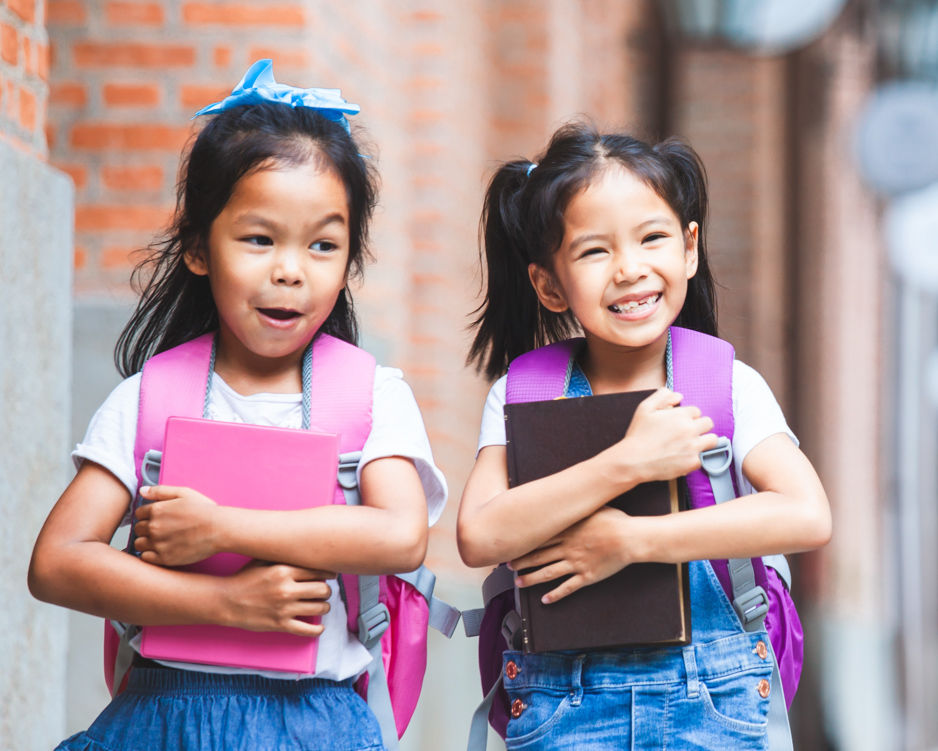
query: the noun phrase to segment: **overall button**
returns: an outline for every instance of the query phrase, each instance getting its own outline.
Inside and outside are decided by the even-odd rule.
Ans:
[[[756,654],[762,659],[765,660],[768,654],[768,650],[765,642],[760,640],[756,645],[755,650]]]
[[[757,690],[762,698],[768,698],[770,691],[770,685],[769,681],[765,679],[761,679],[757,686]]]
[[[519,667],[517,665],[514,661],[508,661],[505,667],[505,674],[508,679],[512,680],[516,678],[520,671]]]
[[[526,706],[521,699],[516,699],[512,702],[510,711],[512,718],[516,719],[520,717]]]

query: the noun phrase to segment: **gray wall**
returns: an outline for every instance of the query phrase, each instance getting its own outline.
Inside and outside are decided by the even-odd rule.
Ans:
[[[0,742],[8,749],[51,749],[61,738],[65,726],[66,612],[31,599],[26,588],[26,573],[32,545],[46,515],[68,479],[68,434],[71,362],[71,296],[73,188],[69,179],[39,160],[0,142],[0,425],[0,593],[0,671]]]

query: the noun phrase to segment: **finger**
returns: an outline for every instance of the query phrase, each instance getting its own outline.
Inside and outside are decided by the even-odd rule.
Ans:
[[[151,540],[147,536],[138,534],[134,541],[134,546],[135,550],[139,551],[143,551],[152,549],[153,547]]]
[[[647,409],[656,410],[677,406],[682,400],[682,395],[665,388],[659,388],[654,392],[643,400],[639,407],[640,410],[643,406]]]
[[[316,600],[326,600],[332,595],[332,590],[330,586],[324,582],[320,581],[306,582],[298,583],[296,592],[298,599],[311,601]]]
[[[162,565],[163,562],[161,557],[156,551],[152,550],[147,550],[141,553],[140,558],[144,562],[156,565]]]
[[[289,567],[291,570],[291,576],[297,581],[318,581],[322,582],[329,580],[336,579],[337,575],[335,572],[313,569],[308,569],[300,567]]]
[[[545,594],[541,599],[542,603],[547,604],[555,603],[563,599],[588,584],[581,575],[577,574],[562,582],[559,586]]]
[[[548,582],[569,574],[573,572],[572,566],[566,561],[558,561],[516,578],[516,585],[521,588],[527,587]]]
[[[537,567],[557,561],[562,557],[553,540],[552,543],[524,555],[510,562],[510,568],[514,571],[520,571],[529,568]],[[555,538],[559,541],[560,538]]]
[[[181,493],[185,488],[174,486],[155,485],[151,486],[141,486],[140,493],[147,501],[152,502],[171,499],[179,497]]]
[[[315,624],[299,619],[292,619],[285,624],[284,631],[295,635],[309,637],[319,637],[325,628],[320,624]]]
[[[291,617],[317,617],[322,616],[330,612],[330,606],[328,602],[323,600],[299,600],[294,607],[289,610]]]

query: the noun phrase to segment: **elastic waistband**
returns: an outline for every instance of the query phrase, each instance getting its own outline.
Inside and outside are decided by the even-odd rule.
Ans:
[[[763,649],[767,637],[764,632],[746,633],[742,632],[702,644],[692,644],[686,647],[679,646],[582,653],[551,653],[525,654],[515,651],[505,651],[503,659],[506,686],[550,688],[565,690],[580,690],[686,682],[691,678],[710,679],[743,671],[763,669],[771,673],[771,653]],[[509,662],[514,662],[514,668],[507,668]]]
[[[296,695],[333,690],[352,690],[352,680],[339,681],[317,678],[279,680],[251,674],[223,674],[176,669],[163,666],[156,668],[134,666],[129,674],[127,691],[135,693],[189,695],[197,694],[212,695],[228,694],[273,695]]]

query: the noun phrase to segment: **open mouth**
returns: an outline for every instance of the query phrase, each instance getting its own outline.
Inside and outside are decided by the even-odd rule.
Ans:
[[[614,313],[621,314],[628,314],[640,312],[653,306],[661,299],[661,293],[657,293],[641,299],[609,305],[608,309]]]
[[[263,315],[276,320],[289,320],[299,316],[301,314],[297,311],[288,309],[270,308],[258,308],[258,311]]]

